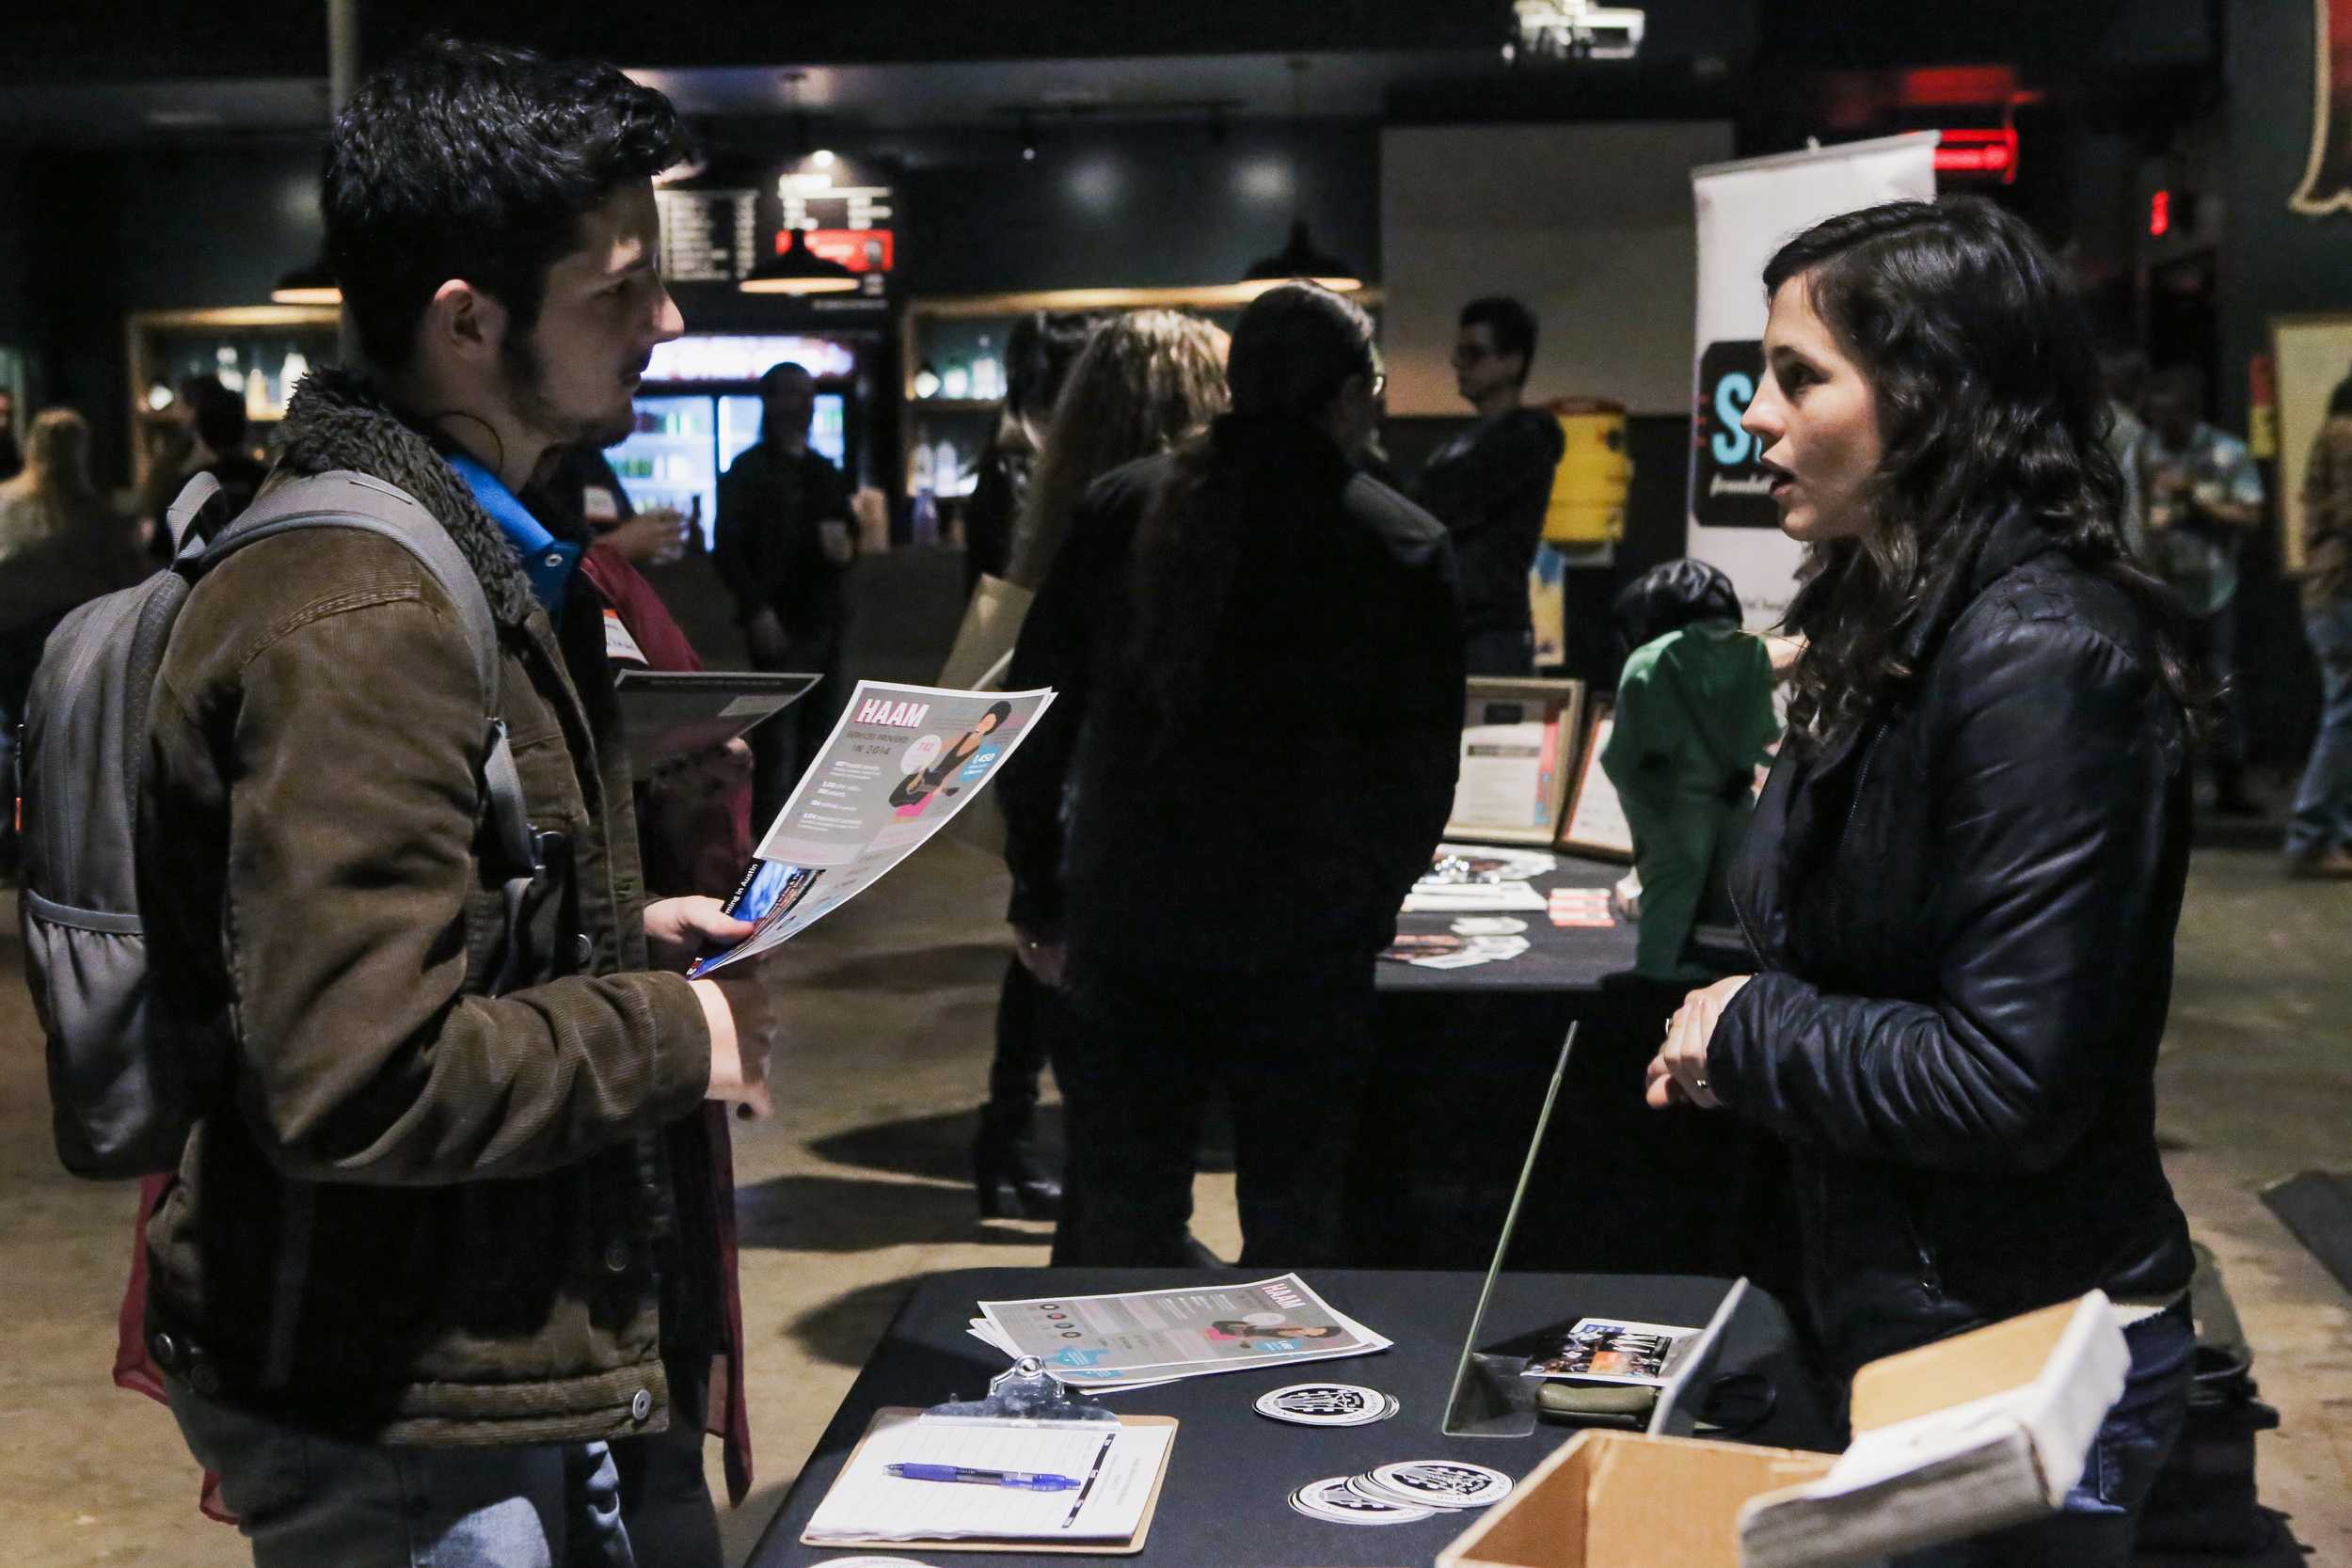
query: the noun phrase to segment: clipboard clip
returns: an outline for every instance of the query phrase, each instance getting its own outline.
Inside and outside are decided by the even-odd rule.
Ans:
[[[920,1418],[936,1422],[1118,1423],[1118,1416],[1105,1406],[1079,1398],[1060,1380],[1045,1370],[1040,1358],[1025,1355],[1009,1370],[991,1380],[988,1397],[975,1401],[953,1401],[927,1408]]]

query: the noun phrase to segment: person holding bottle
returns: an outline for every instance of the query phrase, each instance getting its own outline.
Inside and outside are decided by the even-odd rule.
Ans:
[[[755,824],[764,825],[781,807],[801,769],[821,748],[845,699],[842,661],[849,619],[847,578],[858,554],[849,485],[841,471],[809,444],[816,402],[814,378],[805,367],[787,361],[769,368],[758,382],[763,407],[760,439],[734,461],[721,480],[713,562],[734,597],[753,662],[761,670],[817,673],[821,682],[795,705],[788,719],[755,731]]]

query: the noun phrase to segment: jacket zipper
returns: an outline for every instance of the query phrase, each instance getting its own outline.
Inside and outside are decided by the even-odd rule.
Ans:
[[[1850,832],[1861,802],[1870,766],[1874,760],[1876,748],[1883,735],[1885,724],[1882,721],[1874,726],[1869,738],[1865,746],[1847,816],[1841,831],[1841,838]]]
[[[1861,800],[1863,788],[1879,742],[1886,725],[1882,721],[1874,726],[1863,752],[1853,794],[1840,835],[1850,832]],[[1761,965],[1770,962],[1734,888],[1726,883],[1724,893],[1753,955]]]
[[[1918,1265],[1920,1284],[1931,1297],[1942,1295],[1941,1272],[1927,1243],[1913,1192],[1905,1182],[1900,1193],[1903,1216]],[[1847,816],[1841,831],[1841,838],[1849,835],[1860,807],[1870,767],[1886,726],[1883,721],[1874,726],[1863,752]]]
[[[1724,893],[1753,956],[1759,966],[1767,965],[1769,961],[1751,926],[1736,892],[1726,879]]]
[[[1941,1272],[1927,1240],[1915,1195],[1907,1180],[1902,1185],[1900,1194],[1905,1225],[1918,1262],[1921,1285],[1931,1297],[1940,1297],[1942,1293]]]

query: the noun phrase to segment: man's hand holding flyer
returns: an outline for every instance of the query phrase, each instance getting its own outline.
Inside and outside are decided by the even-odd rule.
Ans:
[[[696,976],[779,945],[880,879],[974,800],[1053,703],[1054,691],[975,692],[860,681],[820,752],[770,827],[726,911],[757,927],[743,943],[700,961],[691,972]]]

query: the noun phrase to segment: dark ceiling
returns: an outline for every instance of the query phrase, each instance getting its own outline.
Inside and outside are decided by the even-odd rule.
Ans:
[[[2094,100],[2216,74],[2224,0],[1974,0],[1944,5],[1878,0],[1652,0],[1639,64],[1550,71],[1505,69],[1500,50],[1512,26],[1511,0],[874,0],[870,3],[646,5],[594,0],[552,11],[543,0],[358,0],[363,66],[438,29],[623,63],[670,89],[690,111],[723,117],[782,112],[779,71],[806,70],[800,108],[881,128],[969,124],[1022,110],[1149,117],[1159,106],[1187,112],[1211,103],[1237,115],[1283,113],[1289,103],[1284,55],[1310,55],[1309,114],[1401,119],[1715,115],[1748,98],[1803,117],[1818,72],[1981,61],[2010,62],[2026,83]],[[84,0],[74,4],[14,7],[0,32],[0,139],[79,141],[313,131],[325,122],[326,0],[220,0],[167,5]]]

